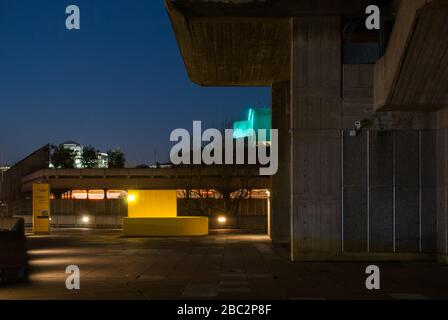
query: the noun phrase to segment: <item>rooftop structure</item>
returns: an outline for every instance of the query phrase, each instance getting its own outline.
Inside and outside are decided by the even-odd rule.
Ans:
[[[73,141],[68,141],[61,144],[65,149],[68,149],[72,151],[75,155],[74,161],[74,165],[75,169],[83,169],[84,167],[82,156],[84,148],[80,143]],[[109,158],[107,153],[99,152],[97,152],[97,163],[96,167],[99,168],[108,168],[109,164],[108,162],[108,158]],[[50,162],[49,166],[50,168],[55,166],[53,166]]]
[[[248,111],[247,120],[236,121],[233,126],[234,134],[234,138],[236,139],[249,137],[254,135],[258,138],[258,130],[266,130],[266,138],[264,142],[270,143],[271,116],[272,117],[271,109],[265,108],[249,108]]]

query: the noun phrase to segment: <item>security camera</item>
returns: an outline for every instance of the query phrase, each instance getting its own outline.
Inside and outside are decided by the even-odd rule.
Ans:
[[[358,136],[358,135],[362,128],[362,124],[361,121],[356,121],[354,125],[354,129],[353,129],[349,131],[349,135],[350,137],[354,137]]]

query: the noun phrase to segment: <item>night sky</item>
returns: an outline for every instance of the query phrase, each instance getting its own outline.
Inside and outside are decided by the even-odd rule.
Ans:
[[[167,161],[170,147],[169,136],[174,128],[185,128],[191,130],[193,120],[202,120],[206,127],[222,127],[223,123],[242,118],[245,110],[250,106],[270,106],[270,91],[266,88],[202,88],[189,81],[162,0],[0,0],[0,163],[12,164],[48,142],[54,144],[73,139],[85,145],[91,144],[102,151],[119,147],[126,153],[129,165],[154,162],[156,149],[158,162]],[[70,31],[65,28],[65,8],[71,4],[79,5],[81,13],[81,30]]]

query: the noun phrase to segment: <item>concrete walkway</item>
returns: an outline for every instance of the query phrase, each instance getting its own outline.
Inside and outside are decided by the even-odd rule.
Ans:
[[[368,291],[365,287],[365,270],[368,263],[290,263],[288,248],[273,246],[268,237],[253,231],[244,233],[240,231],[214,231],[211,236],[194,238],[120,238],[120,230],[58,229],[49,236],[28,236],[30,274],[28,283],[0,287],[0,299],[429,299],[448,299],[448,267],[432,263],[380,263],[381,275],[381,291]],[[68,265],[78,265],[81,271],[81,289],[77,291],[67,291],[65,284],[66,277],[65,270]]]

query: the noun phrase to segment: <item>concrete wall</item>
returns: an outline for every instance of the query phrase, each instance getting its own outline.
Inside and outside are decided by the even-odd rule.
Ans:
[[[126,201],[120,200],[100,200],[96,201],[86,200],[72,200],[56,199],[51,201],[52,226],[66,226],[103,227],[120,228],[122,225],[122,218],[128,216],[128,210]],[[267,228],[268,206],[268,202],[264,199],[245,199],[240,202],[238,213],[236,217],[228,217],[228,222],[225,227],[258,228]],[[28,199],[15,202],[11,204],[11,210],[10,215],[19,216],[24,218],[27,226],[31,226],[32,222],[31,215],[32,205],[32,201]],[[201,215],[201,211],[196,210],[184,199],[178,199],[178,215]],[[223,208],[224,204],[223,200],[217,199],[212,207],[219,208]],[[216,219],[210,219],[210,223],[211,227],[222,227],[222,225],[216,223]],[[86,223],[82,221],[83,216],[88,216],[90,220]],[[211,218],[215,214],[211,211]]]
[[[340,19],[336,17],[302,17],[293,21],[293,37],[291,87],[291,177],[292,256],[293,260],[394,259],[398,260],[428,258],[436,251],[435,166],[436,142],[433,117],[427,113],[402,112],[373,114],[373,65],[342,65],[340,57],[341,46]],[[355,121],[361,121],[365,127],[358,136],[350,137],[349,130],[354,128]]]
[[[72,228],[76,227],[87,228],[121,228],[123,221],[123,216],[101,216],[89,215],[89,221],[83,221],[83,215],[60,215],[56,214],[51,216],[51,227],[68,227]],[[24,219],[26,227],[31,228],[32,226],[32,215],[15,215],[15,217]]]
[[[366,131],[355,137],[350,137],[348,132],[344,132],[343,149],[344,164],[343,169],[343,210],[342,214],[343,226],[343,252],[363,252],[382,253],[386,252],[407,253],[436,253],[436,221],[435,208],[436,198],[435,142],[436,135],[434,130]]]
[[[268,220],[268,203],[267,199],[245,199],[240,201],[238,211],[236,217],[231,217],[227,216],[227,223],[224,225],[217,223],[216,217],[219,216],[219,212],[223,212],[225,207],[224,199],[213,199],[208,201],[213,201],[212,203],[208,202],[207,204],[202,202],[204,205],[201,209],[196,206],[201,205],[201,201],[194,201],[186,199],[178,199],[178,213],[180,216],[185,215],[203,215],[207,210],[210,217],[210,226],[213,228],[232,227],[249,228],[267,228]]]
[[[104,216],[127,216],[127,203],[123,200],[101,200],[97,201],[85,200],[70,200],[56,199],[51,201],[51,215],[58,215],[62,216],[67,215],[81,215]]]
[[[120,229],[123,225],[123,216],[89,216],[89,221],[85,222],[82,215],[52,215],[51,227],[67,227],[74,228],[72,227],[95,228],[115,228]],[[246,216],[242,216],[230,217],[225,224],[220,224],[217,219],[209,218],[209,225],[211,229],[234,228],[242,228],[249,229],[254,228],[267,230],[267,216],[259,215],[250,215]],[[17,218],[24,218],[25,226],[31,228],[32,226],[32,215],[18,215]]]

